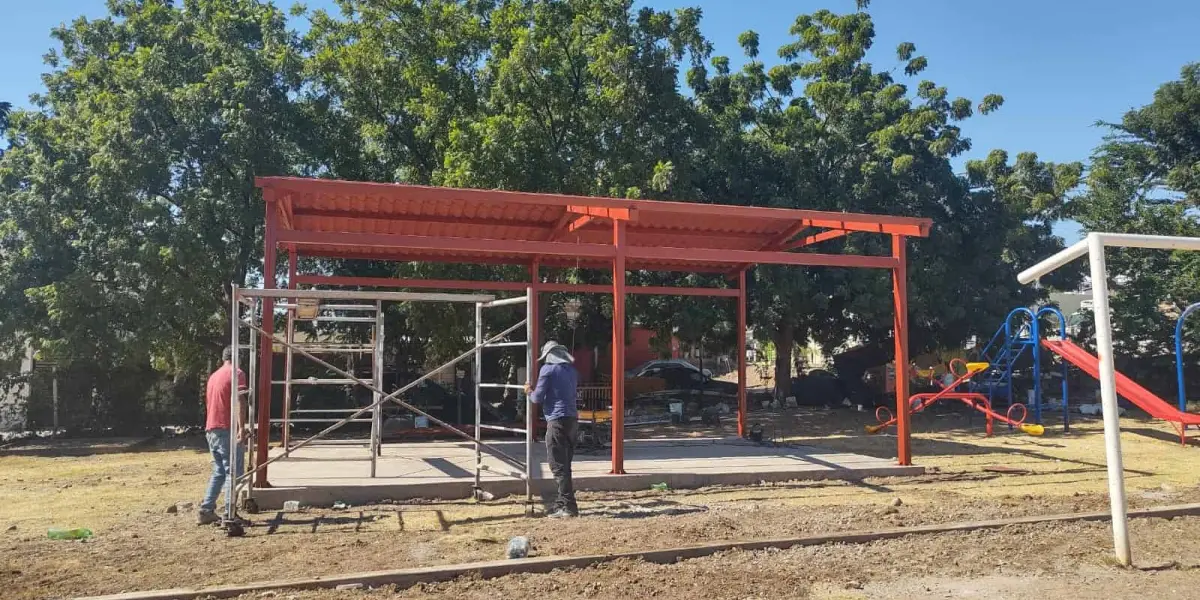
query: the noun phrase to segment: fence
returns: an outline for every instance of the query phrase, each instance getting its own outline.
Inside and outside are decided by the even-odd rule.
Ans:
[[[204,374],[186,374],[172,377],[155,370],[149,366],[105,368],[84,364],[37,369],[21,377],[21,384],[27,386],[27,392],[22,399],[13,394],[3,408],[6,412],[2,420],[17,432],[48,433],[56,430],[70,434],[100,434],[117,435],[141,432],[163,426],[200,426],[204,417]]]

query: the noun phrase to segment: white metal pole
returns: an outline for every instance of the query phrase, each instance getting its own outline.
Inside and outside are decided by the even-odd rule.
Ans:
[[[285,360],[284,393],[284,398],[282,416],[282,444],[284,453],[287,454],[290,450],[291,441],[290,430],[290,423],[293,398],[292,381],[294,377],[294,353],[290,344],[294,342],[295,336],[295,309],[289,308],[287,313],[286,339],[289,344],[286,349]]]
[[[483,335],[483,303],[476,303],[475,320],[475,345],[473,378],[475,413],[473,435],[476,455],[475,472],[475,487],[474,492],[477,498],[482,497],[481,474],[483,468],[480,436],[481,426],[481,388],[480,383],[482,375],[482,351],[484,342]]]
[[[237,464],[234,459],[239,451],[237,430],[241,425],[238,420],[240,399],[238,385],[239,360],[240,308],[238,289],[236,285],[231,285],[231,361],[232,365],[230,415],[230,461],[226,486],[226,506],[225,517],[227,522],[232,522],[236,516],[233,498],[237,487],[238,474],[233,472],[233,465]]]
[[[59,416],[58,382],[57,373],[57,366],[55,365],[52,369],[52,396],[53,418],[53,436],[57,437],[60,425]]]
[[[535,410],[528,397],[523,397],[526,420],[525,474],[526,496],[526,516],[533,516],[533,462],[532,452],[534,441],[534,428],[536,423]],[[532,337],[534,318],[534,288],[528,286],[526,298],[526,336],[527,358],[526,379],[536,378],[536,341]],[[517,396],[528,396],[519,392]],[[528,382],[517,382],[523,385]]]
[[[1128,534],[1127,509],[1123,472],[1123,462],[1120,439],[1119,411],[1116,392],[1115,371],[1109,304],[1104,240],[1099,234],[1089,233],[1087,239],[1097,345],[1107,467],[1115,553],[1118,563],[1123,566],[1131,565],[1131,552]]]
[[[245,450],[246,456],[243,463],[255,464],[257,447],[256,440],[258,435],[269,435],[269,430],[261,432],[257,430],[257,407],[259,354],[260,345],[264,342],[268,344],[268,353],[272,350],[273,344],[271,340],[265,340],[262,336],[251,335],[249,339],[248,376],[248,392],[246,396],[247,408],[247,423],[242,424],[249,432]],[[252,312],[260,315],[259,320],[260,325],[264,320],[274,318],[264,312],[265,306],[262,299],[256,299]],[[231,473],[235,471],[239,454],[231,452]],[[253,492],[253,481],[249,481],[245,487],[249,498]]]
[[[383,317],[382,301],[376,301],[375,306],[376,310],[375,323],[373,330],[374,351],[372,359],[373,382],[377,390],[383,390]],[[376,406],[372,412],[371,442],[370,449],[372,455],[371,462],[371,477],[376,477],[377,459],[381,452],[382,408],[381,404],[382,395],[378,392],[373,392],[373,402]]]

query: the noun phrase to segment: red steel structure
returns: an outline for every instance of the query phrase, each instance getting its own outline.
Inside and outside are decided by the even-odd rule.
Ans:
[[[373,183],[289,177],[257,177],[266,205],[264,287],[276,288],[276,258],[280,248],[288,251],[288,284],[430,289],[514,291],[611,293],[613,297],[612,366],[612,473],[623,474],[625,306],[626,294],[692,295],[737,298],[738,346],[738,433],[746,436],[746,269],[757,264],[889,269],[892,274],[896,365],[907,365],[906,237],[927,237],[931,226],[929,219],[834,212]],[[300,256],[414,262],[524,265],[530,269],[530,282],[422,280],[296,274]],[[737,289],[715,288],[626,286],[627,270],[721,273],[738,282]],[[892,256],[839,255],[797,250],[855,232],[891,235]],[[902,465],[911,464],[907,368],[896,370],[897,460]],[[612,270],[612,286],[542,282],[541,267],[575,267]],[[258,430],[268,431],[271,397],[272,343],[260,344]],[[268,457],[268,435],[257,436],[257,461]],[[259,470],[255,486],[267,487],[267,468]],[[264,315],[273,312],[274,300],[264,297]],[[264,329],[273,333],[273,319],[263,319]],[[536,293],[530,298],[533,314],[538,314]],[[534,322],[531,341],[541,341]]]

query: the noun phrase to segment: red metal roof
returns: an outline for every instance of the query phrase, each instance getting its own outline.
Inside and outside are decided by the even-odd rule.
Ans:
[[[806,244],[800,235],[818,229],[927,237],[931,223],[928,219],[833,212],[451,188],[284,177],[265,177],[255,180],[267,201],[277,205],[273,229],[278,244],[296,247],[300,255],[409,261],[529,264],[538,256],[543,265],[608,268],[615,253],[613,220],[626,221],[625,261],[629,270],[728,271],[753,263],[880,267],[893,266],[891,257],[864,257],[787,252]],[[837,233],[824,233],[809,244],[836,237]]]

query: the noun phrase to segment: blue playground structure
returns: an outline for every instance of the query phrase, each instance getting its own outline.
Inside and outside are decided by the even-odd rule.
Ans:
[[[989,363],[990,367],[972,384],[972,389],[986,394],[991,403],[997,395],[1006,395],[1009,406],[1014,405],[1013,376],[1018,362],[1027,351],[1031,353],[1033,392],[1032,403],[1033,422],[1042,424],[1042,388],[1041,375],[1042,335],[1040,322],[1045,315],[1058,318],[1058,335],[1063,340],[1067,339],[1066,320],[1061,311],[1055,306],[1045,306],[1035,310],[1022,307],[1010,312],[1003,323],[980,353],[980,360]],[[1064,432],[1069,430],[1067,362],[1063,360],[1061,390]]]
[[[1184,324],[1186,318],[1194,310],[1200,307],[1200,303],[1195,303],[1188,306],[1181,314],[1177,321],[1175,333],[1175,346],[1177,373],[1178,401],[1178,407],[1180,412],[1187,412],[1187,401],[1185,392],[1182,337]]]

